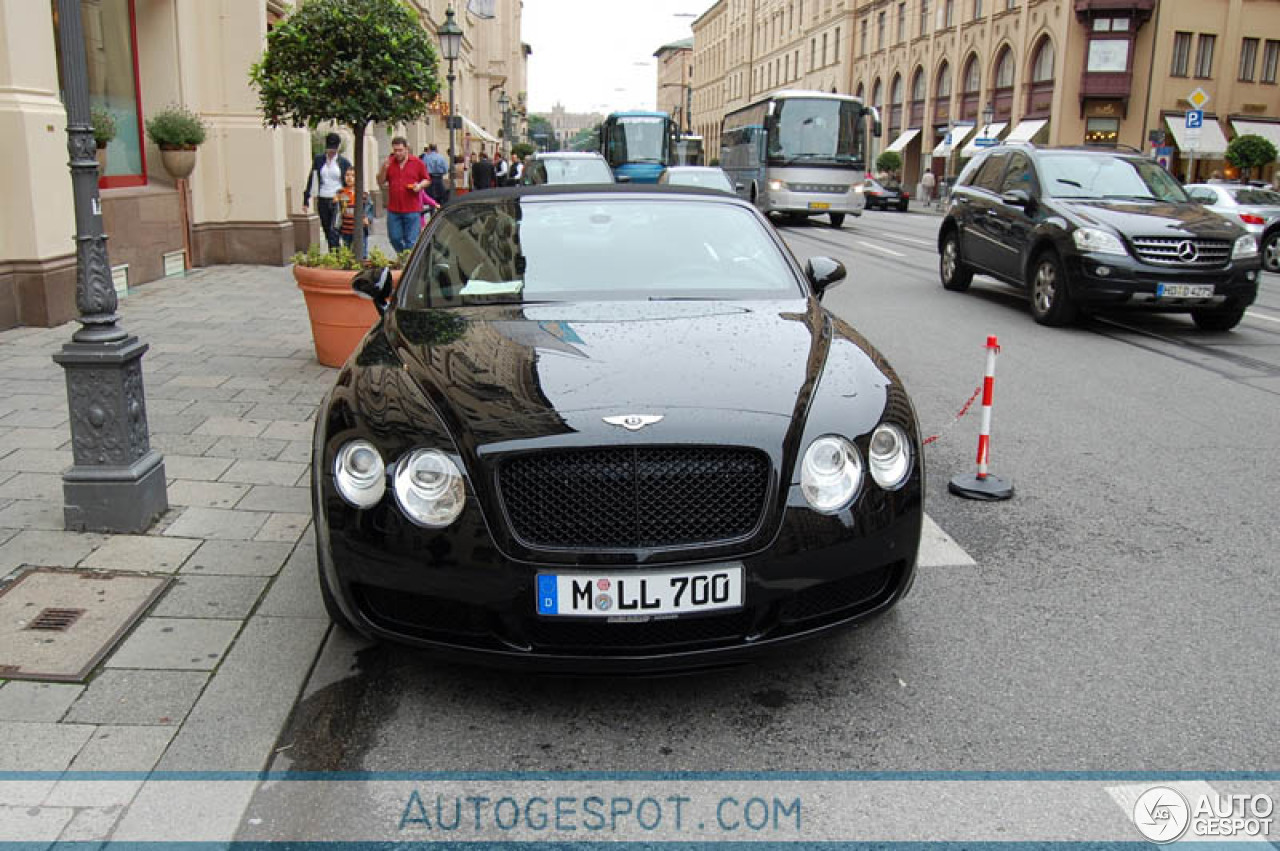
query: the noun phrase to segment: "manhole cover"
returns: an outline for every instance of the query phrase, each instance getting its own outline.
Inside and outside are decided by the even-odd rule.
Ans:
[[[122,573],[87,572],[49,568],[31,568],[0,591],[0,678],[81,682],[166,587],[171,577]]]

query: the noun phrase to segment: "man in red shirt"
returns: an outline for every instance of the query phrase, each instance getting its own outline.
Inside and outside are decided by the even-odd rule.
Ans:
[[[403,137],[398,136],[392,139],[392,153],[380,168],[376,180],[387,189],[387,222],[388,236],[396,253],[413,247],[420,232],[422,206],[419,193],[430,184],[430,178],[421,160],[409,155],[407,140]]]

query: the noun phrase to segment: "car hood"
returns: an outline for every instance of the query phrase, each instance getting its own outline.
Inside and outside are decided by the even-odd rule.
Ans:
[[[562,304],[477,307],[430,311],[394,311],[389,320],[389,335],[399,358],[463,451],[515,451],[536,444],[597,445],[632,439],[634,433],[603,418],[633,415],[664,418],[641,432],[643,441],[740,443],[775,451],[802,418],[830,348],[830,330],[823,311],[804,299],[763,302],[673,302]],[[862,350],[841,339],[840,349],[854,347],[861,358],[842,355],[842,370],[879,377],[880,372]]]
[[[1073,214],[1085,225],[1107,225],[1127,236],[1185,236],[1230,239],[1244,233],[1243,229],[1197,203],[1139,202],[1108,200],[1089,200],[1085,201],[1062,201],[1062,206]]]

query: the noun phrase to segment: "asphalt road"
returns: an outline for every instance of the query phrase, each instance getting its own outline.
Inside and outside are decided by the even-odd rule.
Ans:
[[[943,291],[936,270],[936,215],[875,211],[836,230],[816,224],[782,229],[799,258],[828,253],[849,265],[850,279],[829,292],[826,303],[880,345],[912,393],[925,429],[943,436],[928,448],[928,513],[975,559],[975,565],[925,568],[910,599],[883,620],[753,667],[667,680],[537,678],[443,665],[404,647],[363,647],[332,634],[272,768],[306,770],[1229,770],[1276,769],[1280,656],[1277,510],[1280,486],[1280,276],[1267,276],[1254,313],[1233,333],[1202,333],[1184,316],[1119,316],[1058,330],[1037,326],[1017,292],[981,277],[965,295]],[[1010,503],[973,503],[947,495],[947,479],[972,469],[978,416],[947,426],[981,379],[986,335],[999,335],[991,469],[1017,487]]]

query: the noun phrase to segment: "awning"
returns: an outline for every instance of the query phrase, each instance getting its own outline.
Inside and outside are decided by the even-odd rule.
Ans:
[[[498,144],[499,140],[464,115],[461,116],[465,129],[470,135],[494,144]]]
[[[961,157],[970,157],[974,156],[984,148],[976,144],[978,139],[997,139],[1007,126],[1007,122],[996,122],[991,124],[983,126],[981,130],[964,148],[961,153]]]
[[[1007,143],[1018,142],[1030,142],[1049,121],[1046,119],[1028,119],[1020,122],[1010,133],[1004,141]]]
[[[1262,122],[1239,119],[1231,119],[1231,125],[1237,135],[1257,135],[1267,139],[1280,151],[1280,123]]]
[[[1227,141],[1217,120],[1206,116],[1197,141],[1192,142],[1188,139],[1185,124],[1185,119],[1182,114],[1164,115],[1166,125],[1173,136],[1177,147],[1183,156],[1189,156],[1194,152],[1197,157],[1220,158],[1226,151]]]
[[[938,144],[933,151],[933,157],[945,157],[949,156],[953,148],[962,144],[971,132],[975,129],[976,125],[972,124],[957,124],[950,133],[951,139],[944,137],[943,141]]]
[[[910,142],[920,133],[920,129],[908,129],[901,133],[885,150],[885,152],[899,152],[905,149]]]

